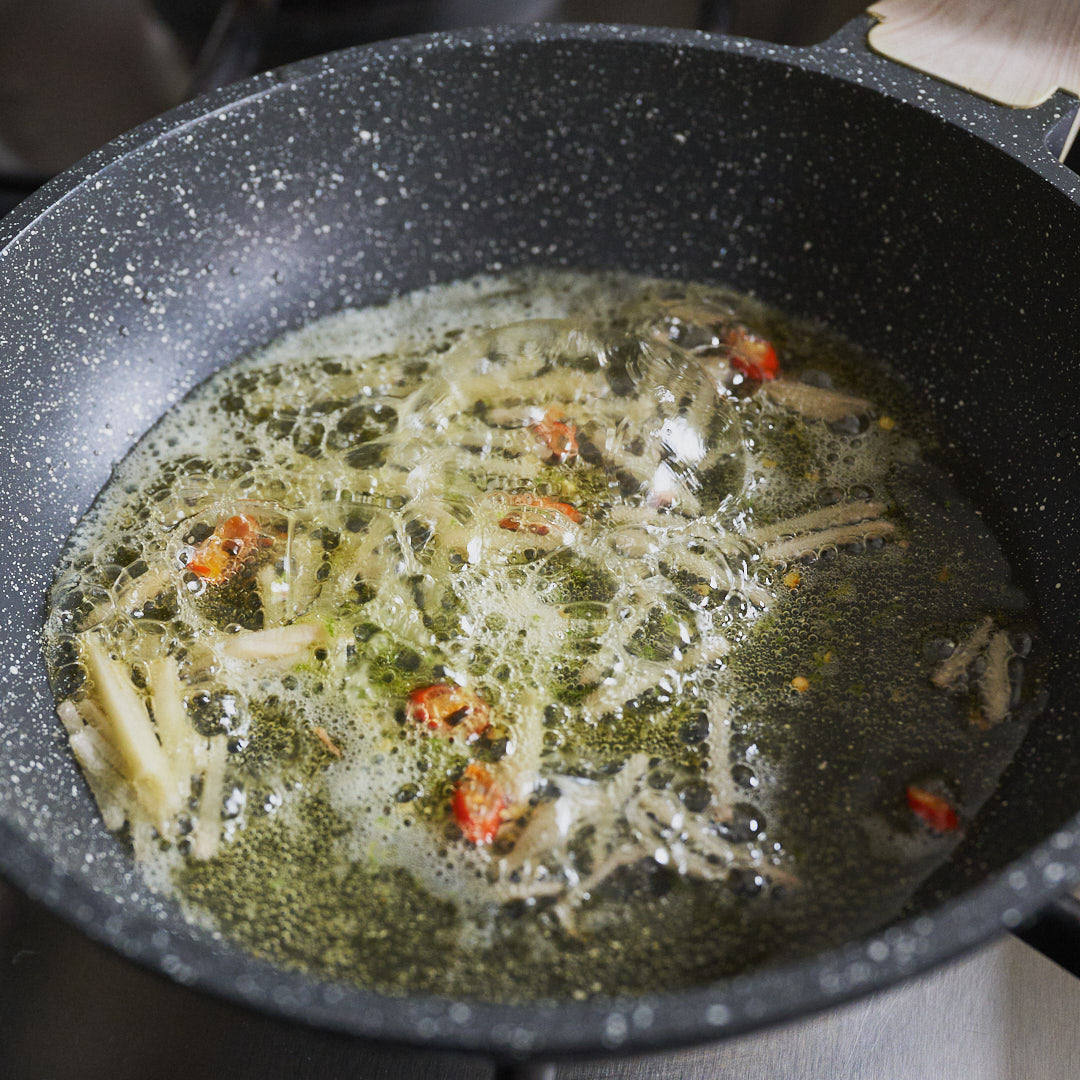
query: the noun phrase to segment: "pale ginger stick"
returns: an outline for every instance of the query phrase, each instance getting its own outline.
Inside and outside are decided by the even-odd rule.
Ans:
[[[118,773],[122,772],[123,764],[116,750],[108,741],[103,732],[107,730],[108,719],[88,698],[77,703],[71,700],[65,700],[58,705],[57,712],[70,738],[85,731],[90,731],[94,736],[93,741],[94,753],[99,757],[113,770]]]
[[[709,719],[709,731],[706,743],[708,754],[706,776],[719,805],[729,807],[737,800],[737,794],[731,772],[730,747],[731,729],[734,712],[727,699],[717,698],[710,702],[706,711]]]
[[[865,399],[791,380],[780,379],[763,384],[763,390],[773,401],[810,419],[834,422],[852,415],[864,414],[872,408],[872,403]]]
[[[950,686],[958,680],[989,642],[993,623],[988,615],[981,622],[966,642],[961,645],[946,659],[940,664],[931,677],[931,681],[935,686],[944,689]]]
[[[73,701],[67,699],[60,702],[57,706],[57,713],[69,736],[84,727],[84,721]]]
[[[180,795],[170,764],[158,740],[144,702],[131,682],[125,665],[112,659],[99,636],[91,631],[80,638],[82,660],[90,677],[94,695],[107,721],[107,729],[101,732],[118,753],[123,767],[122,773],[134,790],[139,802],[162,833],[180,806]]]
[[[815,552],[827,546],[885,537],[895,531],[895,526],[890,522],[878,519],[829,529],[784,541],[780,541],[764,546],[761,552],[762,557],[780,562],[787,561]]]
[[[325,628],[316,624],[306,623],[236,634],[227,640],[223,649],[225,656],[235,659],[256,661],[261,660],[277,661],[301,659],[313,648],[328,640]]]
[[[129,578],[116,598],[116,607],[126,611],[131,611],[141,607],[160,592],[173,585],[176,575],[170,573],[163,567],[155,565],[136,578]]]
[[[57,712],[69,736],[69,744],[80,766],[108,829],[115,831],[122,827],[128,815],[126,805],[133,795],[118,770],[119,760],[115,751],[95,728],[84,722],[84,718],[73,701],[67,700],[58,703]]]
[[[69,744],[80,766],[107,828],[114,831],[120,829],[129,816],[128,803],[133,793],[120,774],[109,763],[106,743],[94,729],[86,725],[69,735]]]
[[[999,631],[992,635],[986,650],[987,667],[979,679],[978,686],[980,699],[982,706],[982,721],[987,726],[993,726],[1001,722],[1008,714],[1011,702],[1012,688],[1009,676],[1009,662],[1013,653],[1007,632]]]
[[[749,539],[763,545],[786,537],[800,537],[806,534],[831,527],[853,524],[864,520],[880,518],[887,508],[884,503],[872,501],[856,501],[826,507],[767,526],[752,530],[748,535]]]
[[[203,780],[203,786],[200,798],[198,816],[194,829],[191,853],[194,858],[201,860],[209,859],[216,853],[221,833],[221,816],[224,788],[227,747],[227,736],[221,735],[208,739],[208,761]]]
[[[76,702],[64,703],[70,705],[80,719],[85,723],[95,728],[101,733],[107,732],[109,723],[108,718],[102,710],[92,699],[87,697]]]
[[[322,726],[318,726],[313,729],[313,733],[327,750],[329,753],[338,758],[342,758],[342,751],[332,739],[327,731]]]
[[[159,738],[174,775],[181,803],[190,796],[191,777],[195,767],[194,750],[196,735],[186,712],[176,662],[172,657],[163,657],[150,662],[148,679],[151,696],[151,704]]]

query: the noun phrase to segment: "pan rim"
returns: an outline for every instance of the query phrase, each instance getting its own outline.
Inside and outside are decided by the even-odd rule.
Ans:
[[[1011,864],[934,911],[799,962],[765,968],[703,987],[633,998],[507,1005],[436,998],[395,998],[280,970],[234,947],[196,937],[162,947],[159,926],[146,911],[131,915],[118,901],[65,874],[11,822],[0,819],[0,870],[27,894],[95,940],[147,968],[183,984],[276,1016],[384,1042],[488,1054],[509,1058],[659,1049],[730,1036],[830,1007],[911,976],[957,956],[1021,922],[1080,877],[1080,814]],[[1037,139],[1008,139],[1010,121],[1000,107],[984,103],[976,110],[970,96],[866,53],[840,61],[837,44],[800,49],[689,31],[585,25],[544,27],[507,27],[417,36],[343,50],[260,75],[194,100],[119,137],[54,179],[0,221],[0,260],[69,196],[121,166],[126,158],[218,114],[349,66],[420,54],[433,48],[472,48],[566,41],[638,43],[730,54],[839,80],[942,119],[1016,159],[1077,204],[1076,175],[1037,153]]]

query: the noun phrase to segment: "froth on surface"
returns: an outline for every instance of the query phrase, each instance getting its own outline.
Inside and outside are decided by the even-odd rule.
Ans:
[[[966,813],[975,814],[1021,735],[1019,722],[975,735],[958,719],[980,702],[978,677],[945,693],[928,682],[925,658],[934,641],[959,642],[978,610],[1008,628],[1027,617],[999,551],[974,512],[920,456],[931,430],[897,385],[852,347],[725,290],[612,275],[535,271],[436,286],[378,308],[330,315],[222,371],[166,416],[124,461],[75,535],[56,582],[46,635],[58,697],[92,699],[79,659],[79,634],[101,633],[141,691],[151,659],[166,652],[178,661],[188,714],[200,738],[225,736],[229,749],[217,854],[196,860],[186,839],[207,818],[198,783],[172,843],[132,826],[146,879],[264,956],[373,985],[510,997],[683,986],[887,920],[956,840],[924,833],[904,815],[904,781],[947,774]],[[419,730],[406,716],[410,693],[439,682],[467,687],[490,706],[491,724],[476,740]],[[449,799],[470,761],[490,766],[506,793],[507,821],[492,847],[463,842]],[[221,522],[238,513],[257,523],[262,545],[220,586],[184,568]],[[730,326],[772,339],[781,355],[783,396],[731,368]],[[312,642],[253,662],[230,645],[244,634],[309,627]],[[548,452],[542,426],[571,422],[580,445],[568,461]],[[373,934],[397,950],[387,968]],[[969,557],[956,561],[956,535],[965,536]]]

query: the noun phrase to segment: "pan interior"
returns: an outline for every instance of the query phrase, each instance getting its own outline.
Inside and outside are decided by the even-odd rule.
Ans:
[[[0,499],[10,526],[0,538],[3,616],[2,819],[50,856],[51,866],[120,906],[113,941],[146,913],[182,941],[192,932],[136,881],[124,851],[103,832],[54,722],[39,647],[43,596],[63,540],[128,447],[182,393],[227,361],[320,314],[473,273],[532,264],[619,270],[729,283],[803,317],[817,318],[890,361],[945,423],[961,487],[974,490],[1055,647],[1049,706],[960,855],[916,906],[920,912],[977,882],[1073,816],[1080,800],[1080,755],[1068,704],[1076,658],[1074,492],[1080,490],[1072,409],[1078,322],[1068,272],[1080,228],[1074,204],[1015,161],[925,113],[824,76],[730,52],[659,40],[491,39],[435,47],[391,46],[314,64],[304,76],[167,133],[70,192],[0,254],[0,340],[4,341]]]
[[[188,913],[271,960],[371,988],[520,1000],[679,989],[841,944],[894,918],[919,883],[948,858],[1038,713],[1038,636],[1027,604],[978,515],[925,456],[936,441],[925,414],[872,359],[826,333],[718,288],[611,275],[526,271],[422,290],[384,308],[331,315],[216,375],[168,414],[130,453],[74,535],[54,588],[45,637],[60,713],[110,827],[125,819],[146,878],[186,901]],[[105,768],[122,724],[146,727],[135,685],[145,685],[166,755]],[[778,380],[726,350],[755,348],[783,368]]]

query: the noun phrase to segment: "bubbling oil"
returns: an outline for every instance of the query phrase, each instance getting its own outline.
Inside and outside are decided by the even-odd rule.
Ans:
[[[147,881],[178,898],[189,915],[274,961],[384,989],[512,998],[653,990],[693,984],[882,925],[953,848],[963,831],[926,828],[904,797],[915,784],[972,820],[1018,745],[1037,694],[1021,677],[1034,631],[1027,603],[979,516],[925,457],[934,442],[930,421],[882,367],[821,328],[797,323],[728,290],[609,274],[530,271],[428,288],[378,308],[327,316],[221,371],[164,417],[127,457],[75,533],[57,576],[46,628],[47,658],[74,749],[105,755],[95,789],[107,821],[129,829]],[[174,665],[194,763],[175,816],[151,822],[131,792],[101,682],[113,670],[164,746],[160,656]],[[425,729],[411,704],[431,686],[464,687],[486,710],[481,731]],[[477,766],[497,780],[503,812],[491,843],[471,843],[454,794]],[[775,347],[781,374],[761,368]],[[88,638],[108,661],[88,662]]]

